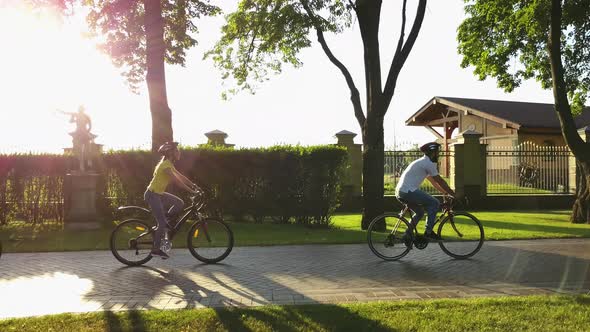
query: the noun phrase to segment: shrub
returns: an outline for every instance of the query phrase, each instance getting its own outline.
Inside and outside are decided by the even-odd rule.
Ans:
[[[231,215],[238,220],[249,219],[259,222],[271,218],[276,222],[286,223],[291,222],[324,226],[329,225],[331,216],[338,205],[347,150],[334,146],[277,146],[266,148],[236,150],[222,147],[202,146],[204,147],[182,149],[181,159],[176,166],[181,172],[213,193],[211,207],[219,213]],[[74,157],[61,155],[29,155],[0,156],[0,222],[17,219],[38,222],[49,220],[63,221],[64,179],[68,169],[76,166]],[[102,176],[98,186],[97,207],[100,213],[108,219],[114,218],[117,207],[123,205],[144,205],[143,194],[152,177],[153,169],[158,160],[150,151],[109,151],[96,160],[96,169]],[[172,189],[174,193],[187,197],[181,190]]]

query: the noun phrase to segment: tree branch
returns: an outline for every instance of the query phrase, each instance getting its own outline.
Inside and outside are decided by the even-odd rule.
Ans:
[[[354,109],[355,116],[362,129],[366,120],[362,107],[360,99],[360,94],[349,71],[343,63],[337,59],[328,46],[324,37],[322,29],[316,17],[305,0],[300,1],[311,19],[317,33],[318,42],[320,43],[326,55],[329,59],[342,73],[346,81],[351,93],[351,99]]]
[[[394,57],[394,59],[399,57],[399,53],[401,52],[403,44],[405,34],[406,14],[407,0],[403,0],[402,15],[402,22],[400,35]]]
[[[385,104],[384,111],[387,110],[391,102],[399,74],[416,40],[424,18],[427,0],[419,0],[416,16],[412,28],[405,44],[400,49],[400,44],[403,43],[403,33],[400,37],[395,55],[392,62],[385,85],[384,92]],[[406,1],[404,0],[404,10],[403,14],[405,22],[405,13]],[[402,33],[404,31],[402,27]]]

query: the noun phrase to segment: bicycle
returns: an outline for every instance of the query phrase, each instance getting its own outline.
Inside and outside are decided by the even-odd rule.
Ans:
[[[191,254],[200,261],[209,264],[220,262],[228,256],[233,248],[234,242],[233,233],[228,225],[220,219],[208,216],[205,212],[207,201],[202,192],[190,197],[191,204],[180,212],[168,232],[168,242],[171,248],[172,239],[179,231],[182,225],[193,215],[197,221],[190,227],[187,237],[187,246]],[[151,251],[153,244],[153,238],[156,226],[149,227],[146,221],[139,219],[132,218],[123,221],[117,225],[110,235],[110,250],[117,260],[124,264],[131,266],[143,265],[152,259]],[[123,206],[118,208],[118,211],[132,211],[148,213],[157,225],[149,209],[137,206]]]
[[[373,219],[369,225],[367,232],[368,245],[373,253],[384,260],[393,261],[404,257],[414,247],[421,250],[428,246],[429,240],[417,232],[416,225],[412,225],[405,219],[404,215],[411,210],[406,201],[398,199],[404,206],[399,214],[391,213],[385,213]],[[435,227],[438,223],[437,233],[442,239],[438,244],[446,254],[456,259],[466,259],[476,254],[482,247],[484,240],[484,230],[480,221],[470,213],[462,211],[460,212],[454,211],[455,199],[445,197],[441,207],[442,212],[436,220]],[[411,237],[403,236],[409,228],[412,235]]]

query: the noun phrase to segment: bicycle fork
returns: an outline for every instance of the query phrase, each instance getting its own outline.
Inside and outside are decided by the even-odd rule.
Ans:
[[[212,242],[208,231],[208,226],[206,220],[202,219],[199,215],[199,221],[197,222],[202,222],[202,229],[205,236],[208,242],[210,243]],[[198,237],[199,233],[199,228],[197,228],[194,235],[193,236],[194,238]]]

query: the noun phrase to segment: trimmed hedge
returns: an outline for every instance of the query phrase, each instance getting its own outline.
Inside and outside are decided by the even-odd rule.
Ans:
[[[213,193],[211,207],[219,213],[232,215],[237,220],[250,219],[259,222],[271,217],[275,222],[296,222],[312,225],[328,225],[331,216],[337,207],[342,183],[343,172],[347,155],[344,149],[333,146],[313,146],[309,147],[289,146],[277,146],[268,148],[235,150],[228,148],[206,146],[198,148],[181,149],[181,159],[176,166],[178,170],[200,185],[208,189]],[[103,156],[103,172],[107,176],[105,197],[112,197],[110,208],[112,213],[117,206],[124,204],[143,204],[143,193],[152,175],[156,161],[150,152],[134,151],[135,152],[109,153]],[[172,189],[174,193],[185,196],[182,192]]]
[[[39,155],[23,154],[14,154],[10,155],[0,155],[0,225],[12,220],[26,220],[34,223],[38,223],[49,220],[63,221],[63,188],[66,171],[72,164],[73,160],[70,156],[46,154]]]
[[[233,216],[236,220],[249,219],[258,222],[268,219],[281,223],[295,222],[310,225],[328,225],[332,214],[338,206],[347,154],[345,149],[335,146],[276,146],[268,148],[234,150],[229,148],[204,146],[205,147],[181,149],[181,159],[175,166],[185,175],[212,192],[211,207],[215,212]],[[0,157],[0,222],[18,219],[37,222],[47,220],[63,221],[63,184],[65,175],[74,163],[72,157],[57,155],[12,155]],[[116,207],[123,205],[145,205],[143,194],[152,176],[153,169],[158,160],[150,151],[115,151],[103,154],[96,162],[97,169],[103,176],[99,186],[97,206],[101,213],[109,219],[115,217]],[[186,194],[170,187],[173,192],[186,199]]]

